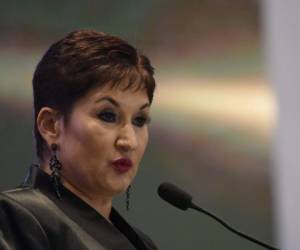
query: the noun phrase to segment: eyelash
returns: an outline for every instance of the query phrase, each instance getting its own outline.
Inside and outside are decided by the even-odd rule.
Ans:
[[[108,111],[103,111],[98,114],[99,119],[100,119],[105,122],[112,123],[116,121],[116,116],[117,116],[114,112]],[[139,116],[135,118],[135,120],[137,119],[140,121],[136,124],[133,125],[136,125],[138,127],[142,127],[146,124],[149,124],[151,119],[149,118],[151,117],[143,116]]]

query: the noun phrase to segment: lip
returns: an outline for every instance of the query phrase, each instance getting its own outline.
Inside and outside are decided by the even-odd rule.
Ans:
[[[114,166],[116,170],[119,170],[117,171],[124,173],[122,172],[127,172],[131,167],[132,169],[133,164],[131,160],[128,158],[121,158],[117,160],[112,162],[112,163]]]

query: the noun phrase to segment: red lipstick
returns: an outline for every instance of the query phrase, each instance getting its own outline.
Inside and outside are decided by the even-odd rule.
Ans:
[[[128,158],[121,158],[117,160],[112,163],[114,165],[115,169],[122,173],[127,172],[133,165],[132,161]]]

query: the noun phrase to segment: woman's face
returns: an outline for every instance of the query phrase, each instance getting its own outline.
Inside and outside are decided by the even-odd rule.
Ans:
[[[68,123],[61,126],[59,138],[59,157],[63,167],[62,173],[65,180],[74,188],[84,194],[93,195],[101,194],[109,197],[126,190],[135,176],[141,159],[144,153],[148,140],[148,126],[150,106],[148,97],[145,90],[134,91],[130,89],[124,91],[121,87],[112,89],[108,86],[96,88],[92,90],[76,102],[69,119]],[[129,158],[132,163],[132,167],[119,168],[112,163],[121,158]]]

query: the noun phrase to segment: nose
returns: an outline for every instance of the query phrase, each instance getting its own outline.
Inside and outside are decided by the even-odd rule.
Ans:
[[[127,124],[120,128],[119,133],[117,138],[116,143],[117,148],[121,149],[121,150],[126,152],[135,150],[136,149],[138,145],[136,133],[132,125],[128,124]]]

